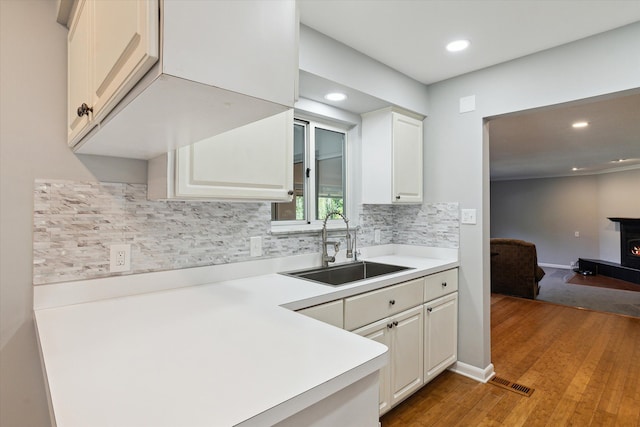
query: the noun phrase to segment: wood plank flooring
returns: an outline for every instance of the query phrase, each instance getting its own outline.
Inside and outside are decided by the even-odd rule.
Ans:
[[[579,274],[575,274],[566,282],[569,283],[590,286],[600,287],[612,289],[635,291],[640,292],[640,284],[625,281],[601,275],[590,276],[586,276]]]
[[[498,376],[535,389],[530,398],[489,384],[483,384],[447,371],[381,418],[382,427],[455,426],[626,426],[640,427],[640,318],[604,313],[494,294],[491,298],[492,346],[492,361]]]

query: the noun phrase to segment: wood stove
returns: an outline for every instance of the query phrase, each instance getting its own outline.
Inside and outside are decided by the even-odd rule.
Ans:
[[[608,218],[612,221],[620,223],[620,238],[621,258],[620,262],[622,266],[628,267],[636,269],[640,269],[640,218]]]

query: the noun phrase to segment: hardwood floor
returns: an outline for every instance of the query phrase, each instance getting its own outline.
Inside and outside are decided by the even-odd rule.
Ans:
[[[600,287],[612,289],[635,291],[640,292],[640,285],[635,283],[625,281],[601,275],[591,276],[584,276],[580,274],[575,274],[566,282],[569,283],[590,286]]]
[[[483,384],[447,371],[381,418],[382,427],[458,426],[629,426],[640,427],[640,319],[493,294],[491,298],[492,346],[492,361],[498,376],[535,389],[530,398],[489,384]]]

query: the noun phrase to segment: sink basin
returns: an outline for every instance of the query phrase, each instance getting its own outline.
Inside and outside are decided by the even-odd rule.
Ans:
[[[283,274],[334,286],[349,284],[354,282],[409,269],[410,267],[401,266],[364,261],[347,263],[335,265],[327,267],[320,267],[298,271],[283,273]]]

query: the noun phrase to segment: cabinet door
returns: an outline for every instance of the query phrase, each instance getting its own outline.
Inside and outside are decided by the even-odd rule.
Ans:
[[[90,115],[78,116],[77,109],[84,103],[91,104],[90,87],[89,79],[90,75],[90,21],[92,4],[86,0],[78,0],[70,24],[68,36],[68,47],[67,58],[68,62],[67,101],[68,106],[67,119],[68,144],[72,145],[87,131],[90,120]]]
[[[177,150],[175,197],[180,198],[212,198],[234,200],[291,201],[293,192],[293,109],[201,141],[194,144]]]
[[[354,331],[352,332],[378,342],[391,348],[391,330],[393,326],[391,319],[384,319]],[[386,412],[391,408],[390,381],[390,377],[391,373],[390,364],[388,364],[380,369],[379,380],[379,404],[380,416]],[[391,358],[393,358],[393,352],[391,351]]]
[[[454,293],[425,304],[425,316],[424,320],[425,328],[425,365],[424,369],[425,373],[425,382],[428,382],[457,360],[457,329],[458,307],[457,301],[458,293]]]
[[[159,54],[159,19],[158,2],[153,0],[101,0],[92,2],[93,12],[92,28],[91,75],[92,98],[91,103],[96,120],[101,120],[150,68],[157,61]]]
[[[394,203],[418,203],[422,202],[423,186],[423,166],[422,147],[423,143],[422,122],[418,120],[394,112],[392,114],[393,126],[393,191]]]
[[[423,355],[423,307],[416,307],[392,318],[391,349],[392,353],[391,362],[391,394],[392,406],[410,395],[417,389],[423,385],[423,366],[424,362]]]
[[[299,310],[297,312],[340,328],[343,328],[343,299],[334,301]]]

